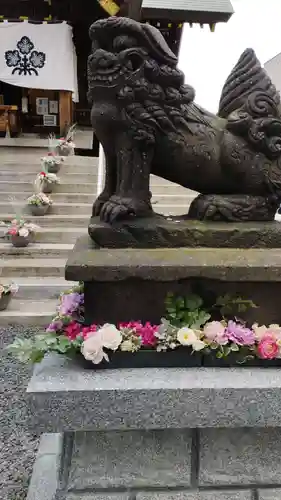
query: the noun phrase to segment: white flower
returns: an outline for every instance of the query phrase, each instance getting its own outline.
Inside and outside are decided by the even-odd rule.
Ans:
[[[84,341],[81,347],[81,352],[83,355],[85,359],[90,361],[94,364],[98,364],[102,362],[103,358],[109,361],[109,359],[106,353],[104,353],[100,335],[97,334],[90,336],[85,340]]]
[[[135,347],[132,341],[130,340],[125,340],[125,341],[121,343],[120,348],[121,351],[128,352],[133,352],[135,351]]]
[[[183,327],[177,331],[177,339],[180,344],[186,346],[190,346],[197,341],[198,341],[198,338],[193,330],[187,327]]]
[[[110,324],[106,324],[100,329],[99,329],[98,333],[101,339],[102,346],[106,348],[110,349],[114,351],[117,350],[120,345],[122,341],[122,336],[120,332],[115,326],[115,325]]]
[[[200,340],[196,340],[196,341],[192,343],[192,347],[194,351],[199,351],[205,348],[206,346],[204,342]]]
[[[17,284],[13,283],[11,283],[10,286],[10,290],[13,295],[14,295],[18,292],[19,288],[19,286]]]
[[[23,228],[20,228],[18,232],[19,236],[26,237],[28,237],[29,233],[28,229],[25,227],[21,227]]]

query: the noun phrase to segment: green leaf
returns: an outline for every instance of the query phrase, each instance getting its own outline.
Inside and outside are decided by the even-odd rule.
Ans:
[[[225,346],[227,347],[224,347],[224,356],[227,357],[231,352],[231,348],[229,346]]]
[[[185,300],[185,305],[186,309],[191,310],[189,311],[194,311],[198,309],[203,306],[203,301],[200,296],[193,294],[188,295]]]
[[[70,350],[72,346],[72,344],[70,340],[67,337],[63,336],[59,336],[58,339],[57,345],[55,349],[58,352],[63,354]]]
[[[239,350],[239,346],[238,345],[233,343],[232,345],[231,343],[230,349],[231,347],[231,351],[236,352],[240,351]]]
[[[216,357],[219,359],[223,358],[223,352],[219,351],[216,353]]]

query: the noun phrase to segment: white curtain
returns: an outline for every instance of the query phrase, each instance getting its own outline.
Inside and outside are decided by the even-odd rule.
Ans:
[[[27,21],[15,23],[3,22],[0,23],[0,80],[7,83],[17,86],[36,89],[57,90],[64,90],[73,92],[73,101],[78,102],[77,67],[77,62],[76,53],[72,37],[72,28],[65,22],[53,24],[44,23],[40,24],[32,24]]]

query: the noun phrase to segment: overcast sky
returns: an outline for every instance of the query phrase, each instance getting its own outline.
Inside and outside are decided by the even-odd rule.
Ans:
[[[185,72],[186,82],[191,84],[196,89],[196,102],[213,112],[217,111],[218,104],[222,87],[232,68],[236,63],[245,48],[252,47],[263,64],[281,51],[281,0],[232,0],[235,13],[228,23],[221,23],[216,26],[215,33],[211,33],[208,26],[203,29],[196,25],[191,28],[187,24],[184,29],[180,55],[180,68]]]

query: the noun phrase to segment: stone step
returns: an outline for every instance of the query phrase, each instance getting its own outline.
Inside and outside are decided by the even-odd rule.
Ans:
[[[59,258],[67,258],[69,254],[73,247],[73,244],[61,243],[31,243],[28,247],[22,248],[16,248],[9,242],[0,243],[0,252],[1,258],[10,260],[13,258],[17,260],[21,258],[27,259],[56,257]]]
[[[18,172],[27,173],[32,173],[35,175],[42,170],[42,166],[40,160],[32,163],[28,162],[24,163],[14,161],[13,163],[5,162],[1,162],[0,174],[1,176],[7,174],[14,175]],[[69,164],[68,161],[65,161],[60,168],[59,175],[63,173],[70,174],[80,173],[85,174],[90,174],[94,173],[98,171],[98,166],[96,162],[87,164],[83,164],[77,163],[73,164]]]
[[[87,224],[83,227],[41,227],[40,229],[36,234],[36,243],[61,243],[65,244],[65,243],[73,245],[76,241],[78,237],[82,236],[83,234],[87,234]]]
[[[2,272],[1,277],[6,278],[24,277],[27,278],[42,277],[40,278],[49,277],[64,278],[64,271],[66,259],[54,258],[45,258],[43,259],[37,258],[32,259],[28,258],[20,258],[18,259],[11,259],[3,260],[1,263]]]
[[[42,326],[42,332],[47,327],[55,313],[57,304],[57,299],[49,300],[22,300],[14,297],[8,307],[6,311],[0,311],[0,326],[11,325],[38,326]]]
[[[54,186],[54,192],[61,193],[59,192],[76,193],[84,193],[95,194],[97,190],[97,185],[94,183],[67,182],[63,182]],[[33,182],[21,181],[6,181],[1,179],[0,186],[0,199],[2,192],[12,191],[16,193],[26,193],[30,194],[34,191]]]
[[[12,155],[3,155],[0,148],[1,162],[1,166],[8,165],[6,166],[16,167],[20,165],[25,166],[35,166],[39,164],[43,156],[47,156],[48,152],[43,150],[40,154],[32,154]],[[98,166],[100,160],[96,157],[78,156],[71,156],[67,157],[64,157],[64,165],[71,166],[83,167],[87,167]]]
[[[171,189],[172,193],[158,193],[159,189],[152,189],[152,195],[153,193],[152,201],[157,201],[157,203],[164,204],[184,203],[188,200],[192,199],[198,194],[194,192],[183,188],[177,187],[176,188],[172,187]],[[94,200],[95,195],[88,193],[57,193],[57,192],[50,195],[54,203],[88,203],[92,204]],[[19,202],[24,202],[29,195],[29,193],[22,193],[22,194],[12,191],[10,192],[0,193],[0,202],[4,202],[8,203],[12,199]]]
[[[97,183],[71,183],[65,181],[61,183],[54,186],[53,195],[57,193],[61,193],[76,194],[80,193],[85,194],[96,194],[97,190]],[[34,187],[32,182],[6,181],[1,179],[0,186],[0,198],[2,197],[2,193],[13,192],[19,196],[19,193],[28,193],[28,195],[34,191]],[[192,193],[194,192],[181,186],[167,182],[160,184],[152,178],[150,189],[155,194],[174,194],[181,193],[183,194],[187,192]]]
[[[73,183],[77,185],[77,183],[96,183],[98,176],[97,169],[92,173],[81,173],[76,171],[75,173],[70,173],[65,169],[63,169],[57,174],[62,184],[65,182],[69,183]],[[31,172],[17,171],[13,172],[1,169],[0,172],[0,180],[11,181],[9,182],[18,181],[22,181],[32,183],[35,181],[36,177],[36,172]],[[38,173],[43,169],[39,167],[37,173]]]
[[[26,300],[36,300],[39,296],[41,300],[45,299],[46,300],[52,299],[58,301],[61,292],[65,291],[77,283],[73,282],[69,282],[61,278],[39,278],[41,277],[29,278],[21,277],[5,278],[1,277],[1,283],[6,284],[13,282],[19,286],[19,289],[15,299]]]
[[[30,216],[26,217],[27,220],[41,227],[69,227],[75,226],[73,227],[81,226],[81,228],[87,228],[88,223],[89,221],[90,215],[82,215],[72,214],[71,217],[68,215],[46,215],[42,217],[38,217]],[[0,214],[0,221],[11,221],[15,216],[15,214]]]
[[[84,215],[90,217],[92,210],[92,204],[86,203],[55,203],[49,208],[48,215],[67,215],[72,216],[72,214],[79,215]],[[155,209],[158,212],[164,214],[181,214],[186,212],[187,208],[191,202],[193,198],[185,198],[181,200],[177,199],[175,203],[168,203],[162,204],[154,201]],[[30,214],[30,207],[26,205],[23,206],[21,203],[13,203],[13,209],[16,213],[20,213],[28,215]],[[0,214],[4,212],[7,207],[7,203],[5,201],[4,203],[0,202]],[[40,221],[47,216],[44,216],[39,217]]]

